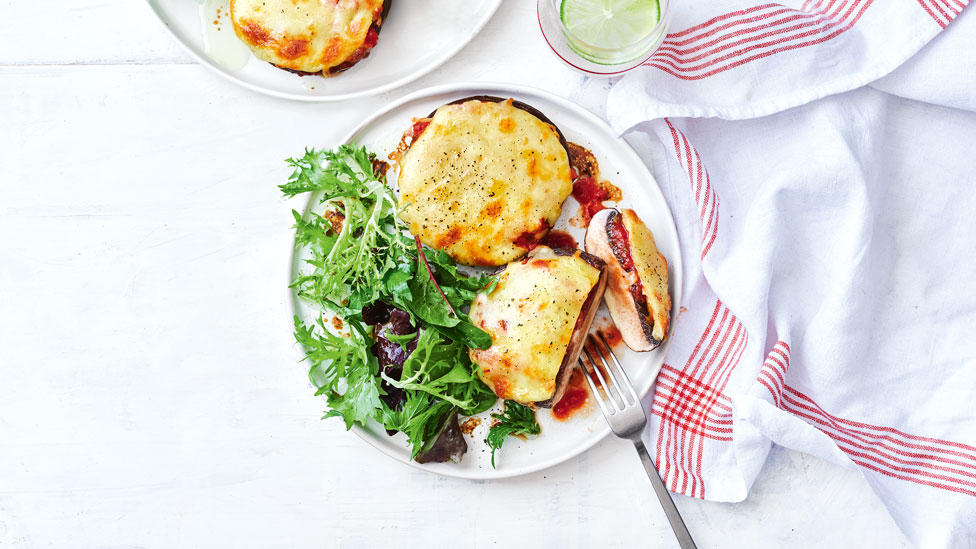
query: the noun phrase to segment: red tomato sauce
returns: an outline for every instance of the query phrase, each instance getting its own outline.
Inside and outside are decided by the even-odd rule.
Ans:
[[[423,132],[431,123],[431,119],[425,118],[416,121],[413,125],[412,132],[414,139],[418,138]]]
[[[614,254],[624,271],[629,272],[634,270],[634,264],[629,239],[629,235],[621,220],[619,215],[616,215],[607,228],[610,246]],[[629,290],[636,303],[643,304],[647,302],[642,283],[638,275],[636,282],[630,286]]]
[[[561,400],[552,408],[552,415],[556,420],[564,421],[571,417],[574,413],[586,406],[589,394],[585,385],[585,380],[581,371],[577,368],[573,372],[570,379],[569,386]]]
[[[371,26],[368,32],[364,42],[364,46],[369,49],[373,48],[378,42],[378,30],[376,26]]]
[[[598,329],[604,336],[612,348],[616,348],[623,342],[621,333],[613,323],[608,323],[608,325]]]
[[[539,245],[540,241],[550,228],[550,227],[546,219],[540,219],[538,227],[531,231],[527,231],[522,233],[513,240],[513,244],[518,247],[524,248],[528,250],[532,250]]]
[[[557,230],[551,230],[543,239],[541,243],[551,248],[579,248],[578,244],[572,235],[565,231]]]
[[[603,201],[610,199],[610,193],[605,189],[598,185],[596,181],[591,177],[587,176],[582,176],[574,181],[572,195],[580,205],[580,211],[583,223],[588,224],[589,222],[596,213],[605,208]]]
[[[620,218],[620,215],[616,215],[607,228],[608,237],[611,248],[614,254],[624,270],[630,273],[634,268],[634,264],[630,249],[629,236]]]

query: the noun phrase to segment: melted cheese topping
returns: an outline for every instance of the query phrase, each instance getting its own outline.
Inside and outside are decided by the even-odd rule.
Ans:
[[[426,245],[446,251],[457,262],[467,265],[490,266],[502,265],[526,254],[528,247],[543,237],[559,217],[562,203],[572,191],[568,156],[554,127],[529,113],[513,106],[511,100],[501,103],[473,100],[460,104],[443,106],[437,110],[429,125],[413,143],[400,161],[399,187],[402,218]]]
[[[383,0],[230,0],[230,14],[236,34],[252,51],[256,57],[282,68],[313,73],[326,71],[346,61],[362,46],[373,21],[379,18],[382,12]]]
[[[653,335],[656,340],[663,341],[667,335],[670,319],[671,300],[668,288],[668,276],[666,260],[656,247],[653,235],[646,225],[641,221],[633,210],[626,209],[621,211],[622,223],[629,235],[631,254],[635,269],[643,286],[650,315],[654,322]]]
[[[470,315],[473,321],[492,336],[493,344],[486,350],[470,349],[471,359],[481,367],[481,378],[501,398],[527,403],[544,401],[552,397],[556,388],[556,379],[584,304],[592,288],[599,281],[600,271],[579,257],[579,252],[570,256],[557,256],[547,247],[539,246],[528,259],[509,264],[499,276],[499,282],[491,294],[480,293],[472,303]]]

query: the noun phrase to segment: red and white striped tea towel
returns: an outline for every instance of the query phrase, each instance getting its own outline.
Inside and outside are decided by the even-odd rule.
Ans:
[[[611,91],[608,109],[610,119],[652,165],[676,218],[685,268],[685,292],[670,351],[650,403],[653,412],[647,439],[670,490],[714,501],[744,500],[773,442],[860,470],[909,539],[921,546],[976,546],[976,124],[976,14],[964,13],[932,46],[935,62],[926,50],[880,82],[832,95],[888,73],[921,44],[942,30],[953,4],[933,1],[862,1],[841,34],[785,44],[780,51],[739,57],[695,81],[683,79],[692,73],[665,63],[624,78]],[[688,13],[677,10],[674,31],[683,39],[685,27],[735,33],[741,15],[717,17],[715,3],[688,3]],[[830,11],[835,3],[811,7],[809,3],[788,12],[803,22],[814,9]],[[731,120],[687,117],[711,115],[740,119],[802,104],[761,118]],[[782,8],[741,9],[741,2],[730,2],[740,14],[770,13]],[[888,37],[876,34],[885,20],[891,27]]]
[[[755,0],[672,0],[673,17],[670,32],[659,49],[639,68],[626,75],[611,91],[610,101],[617,104],[613,122],[621,130],[645,120],[665,117],[720,117],[728,119],[750,118],[775,113],[823,97],[863,86],[893,71],[928,43],[960,13],[969,0],[800,0],[760,3]]]

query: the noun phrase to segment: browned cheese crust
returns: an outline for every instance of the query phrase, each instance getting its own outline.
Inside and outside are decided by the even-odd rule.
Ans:
[[[300,74],[319,74],[331,76],[347,69],[368,55],[377,40],[385,11],[384,0],[230,0],[230,13],[235,32],[256,57],[283,69]]]

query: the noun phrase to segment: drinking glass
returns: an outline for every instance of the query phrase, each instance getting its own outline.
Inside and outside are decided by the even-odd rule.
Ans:
[[[575,33],[565,24],[560,15],[560,8],[563,0],[537,0],[537,15],[543,36],[555,55],[572,67],[588,75],[609,77],[619,75],[643,64],[659,47],[666,36],[671,17],[670,0],[658,0],[659,14],[658,21],[647,32],[617,40],[611,40],[612,44],[597,45],[589,43]]]

